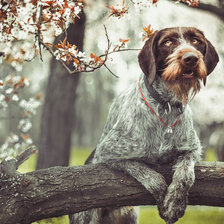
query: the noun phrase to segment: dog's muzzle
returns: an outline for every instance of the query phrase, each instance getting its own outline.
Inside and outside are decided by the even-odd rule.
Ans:
[[[189,52],[185,53],[182,57],[182,62],[184,66],[193,68],[194,67],[197,65],[199,59],[197,55],[193,52]]]
[[[193,52],[188,52],[184,54],[181,59],[181,62],[184,68],[183,78],[194,78],[194,70],[193,72],[194,68],[198,65],[199,58],[198,55]]]

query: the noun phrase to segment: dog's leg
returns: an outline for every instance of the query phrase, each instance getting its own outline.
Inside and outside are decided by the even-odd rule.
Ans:
[[[199,154],[197,150],[194,151],[189,153],[183,156],[179,157],[176,163],[173,168],[174,168],[174,173],[171,184],[169,186],[162,206],[159,206],[159,212],[161,217],[165,220],[167,224],[171,224],[176,222],[179,218],[183,216],[187,205],[187,202],[188,192],[190,188],[193,184],[195,179],[194,167],[197,160],[198,160]]]
[[[72,224],[88,224],[92,223],[92,224],[96,223],[97,224],[98,222],[97,217],[94,217],[95,211],[94,213],[94,209],[89,209],[89,210],[73,214],[74,215],[69,215],[69,223]]]
[[[157,205],[159,205],[163,202],[167,189],[167,185],[165,180],[163,176],[154,170],[148,167],[145,163],[137,161],[131,160],[122,160],[118,162],[117,160],[115,161],[114,162],[110,160],[107,164],[110,168],[117,170],[122,171],[130,175],[143,185],[152,195],[155,199],[157,203]]]
[[[70,224],[137,224],[138,222],[138,214],[135,208],[131,206],[125,206],[127,207],[122,207],[100,208],[92,209],[74,214],[69,216],[69,218]]]

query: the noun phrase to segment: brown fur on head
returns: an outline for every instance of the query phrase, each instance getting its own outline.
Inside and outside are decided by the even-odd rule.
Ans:
[[[190,48],[185,48],[177,50],[174,53],[169,56],[167,62],[167,66],[164,70],[162,74],[162,78],[165,82],[167,85],[168,89],[172,91],[176,97],[180,100],[185,104],[187,103],[188,98],[190,90],[192,90],[191,94],[192,98],[193,98],[200,89],[201,88],[200,81],[198,80],[203,80],[203,81],[205,85],[206,81],[207,72],[205,64],[203,60],[203,56],[200,51],[195,50]],[[195,66],[185,66],[185,64],[182,58],[185,55],[190,52],[191,52],[196,55],[197,58],[198,56],[198,60]],[[186,73],[188,69],[192,75]]]
[[[206,83],[206,78],[214,69],[219,59],[215,50],[211,43],[206,39],[201,31],[195,28],[183,27],[176,27],[174,28],[169,28],[158,31],[146,42],[138,57],[140,66],[147,77],[149,84],[151,85],[157,75],[161,76],[163,80],[166,84],[168,89],[172,91],[175,97],[179,99],[184,103],[186,103],[191,91],[192,97],[201,89],[200,80],[203,80],[204,84]]]

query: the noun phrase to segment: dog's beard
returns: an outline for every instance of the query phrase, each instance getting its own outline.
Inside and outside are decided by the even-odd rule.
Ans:
[[[201,85],[200,80],[203,80],[205,86],[207,73],[205,64],[202,58],[202,55],[200,55],[198,64],[192,71],[194,74],[189,78],[185,78],[187,77],[183,75],[184,71],[177,58],[172,58],[168,61],[168,65],[164,70],[162,74],[162,78],[164,81],[168,89],[169,90],[173,92],[174,96],[185,104],[190,100],[192,100],[196,94],[200,91]]]
[[[195,95],[199,92],[201,87],[200,82],[198,79],[188,80],[178,79],[180,80],[170,81],[165,81],[167,87],[169,91],[172,91],[173,95],[178,99],[184,104],[186,104],[188,101],[193,99]]]

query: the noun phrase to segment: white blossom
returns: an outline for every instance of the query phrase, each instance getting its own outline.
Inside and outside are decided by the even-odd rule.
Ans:
[[[133,0],[133,2],[135,6],[138,10],[141,10],[145,8],[151,7],[153,5],[153,1],[151,0]]]
[[[14,134],[12,134],[11,138],[11,142],[14,143],[18,141],[19,139],[18,135]]]
[[[5,142],[2,146],[1,145],[2,150],[6,150],[8,147],[8,143]]]
[[[39,108],[40,103],[39,101],[33,98],[31,98],[27,101],[24,99],[21,100],[19,104],[19,106],[25,110],[25,111],[30,112],[33,114],[35,114],[35,112],[37,108],[38,106]]]
[[[13,88],[9,88],[4,92],[7,94],[11,94],[13,92]]]
[[[67,50],[74,55],[76,58],[77,56],[77,49],[76,51],[75,47],[72,47]]]
[[[1,94],[0,95],[0,102],[5,100],[5,95]]]
[[[19,101],[19,99],[18,95],[14,94],[12,97],[12,100],[15,101]]]
[[[27,138],[29,139],[26,139],[25,143],[26,141],[26,144],[30,145],[34,143],[33,142],[31,138]]]
[[[33,124],[29,121],[31,120],[26,119],[22,119],[19,123],[19,127],[22,131],[23,132],[27,132],[31,129],[32,125]]]
[[[5,110],[6,112],[8,107],[12,101],[14,105],[22,109],[22,114],[20,115],[25,117],[19,121],[17,133],[11,133],[6,137],[4,142],[0,144],[0,161],[6,158],[12,158],[21,151],[19,150],[26,148],[32,144],[32,139],[28,133],[32,127],[32,123],[31,120],[32,116],[36,113],[36,110],[40,104],[40,101],[33,97],[26,99],[20,99],[20,95],[21,97],[20,91],[23,91],[24,87],[29,86],[30,84],[28,79],[17,75],[9,75],[4,79],[0,81],[0,82],[4,84],[0,90],[0,110]],[[16,93],[13,93],[15,89]]]
[[[25,77],[24,82],[25,86],[29,86],[30,84],[29,80],[26,78]]]
[[[75,69],[78,68],[78,65],[74,62],[73,61],[73,65]]]
[[[21,148],[21,144],[20,143],[16,143],[14,146],[16,150],[19,150]]]
[[[81,59],[84,59],[85,57],[85,52],[83,52],[79,51],[77,56]]]
[[[7,59],[12,65],[16,70],[21,71],[23,65],[26,60],[32,60],[36,55],[36,50],[37,46],[36,41],[36,36],[39,31],[41,32],[41,39],[43,36],[43,41],[48,43],[52,41],[53,38],[46,38],[49,37],[58,36],[66,29],[76,16],[80,13],[83,6],[82,2],[67,1],[65,6],[65,1],[61,0],[52,1],[53,5],[49,5],[49,1],[43,0],[37,2],[37,5],[33,4],[32,2],[27,0],[28,1],[20,1],[24,4],[18,4],[16,7],[16,15],[10,12],[10,7],[4,9],[9,11],[6,18],[0,22],[0,30],[7,30],[4,32],[0,32],[0,51],[4,53]],[[42,24],[37,23],[40,16],[40,12],[43,14],[46,19]],[[40,9],[41,5],[46,6],[40,11]]]

